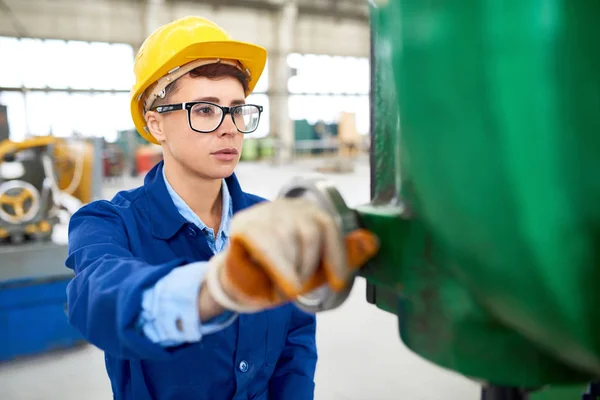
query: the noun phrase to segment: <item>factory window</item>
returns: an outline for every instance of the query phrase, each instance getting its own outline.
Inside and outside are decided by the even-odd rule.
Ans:
[[[41,69],[39,64],[33,64],[38,71],[37,75],[41,80],[39,85],[33,85],[25,83],[24,86],[42,87],[46,86],[53,89],[65,89],[69,88],[70,81],[69,76],[71,71],[69,69],[70,47],[66,41],[60,40],[46,40],[42,50],[45,68]],[[27,71],[26,77],[35,76],[34,71]]]
[[[132,47],[126,44],[92,43],[77,41],[47,40],[26,38],[20,39],[5,37],[0,37],[0,51],[3,56],[3,61],[0,65],[0,88],[51,89],[104,90],[128,91],[133,83],[133,62],[134,56]]]
[[[287,61],[292,73],[288,83],[288,89],[290,93],[289,106],[289,116],[294,120],[307,120],[309,124],[314,124],[319,121],[329,124],[338,122],[341,114],[346,112],[355,114],[357,131],[362,134],[368,134],[370,125],[369,100],[370,81],[369,62],[368,58],[347,57],[322,55],[300,54],[289,54]]]
[[[129,93],[97,93],[58,91],[45,92],[41,91],[30,91],[25,94],[14,91],[0,92],[0,104],[7,105],[10,131],[12,140],[19,141],[30,135],[37,136],[52,134],[59,137],[66,137],[75,134],[88,137],[104,137],[109,141],[115,140],[119,130],[125,130],[133,128],[129,109]]]
[[[23,66],[22,57],[22,52],[19,39],[7,37],[0,37],[0,52],[2,60],[0,63],[0,87],[8,87],[13,88],[22,86],[21,73]]]
[[[0,52],[2,59],[0,66],[0,104],[8,106],[8,116],[11,139],[18,141],[30,135],[34,136],[52,134],[63,137],[73,135],[104,137],[109,141],[115,140],[119,131],[133,129],[133,124],[129,111],[129,91],[134,82],[133,70],[134,54],[132,46],[125,44],[22,38],[0,37]],[[267,135],[269,131],[268,86],[268,64],[248,101],[265,106],[259,129],[250,136],[259,137]]]
[[[302,55],[295,53],[289,55],[287,59],[288,66],[293,72],[288,82],[288,89],[291,94],[325,94],[368,95],[370,83],[369,60],[365,58],[348,57],[306,54]]]
[[[92,42],[0,37],[0,51],[4,57],[0,67],[0,104],[7,105],[10,134],[13,140],[21,140],[30,135],[37,136],[51,133],[61,137],[73,135],[104,137],[108,139],[116,138],[118,130],[132,129],[133,125],[129,112],[129,91],[133,83],[133,48],[129,45]]]

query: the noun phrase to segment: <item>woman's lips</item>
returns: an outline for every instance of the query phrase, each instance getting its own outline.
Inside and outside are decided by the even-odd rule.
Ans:
[[[236,159],[238,154],[238,150],[234,148],[224,148],[210,154],[214,156],[217,160],[230,162]]]

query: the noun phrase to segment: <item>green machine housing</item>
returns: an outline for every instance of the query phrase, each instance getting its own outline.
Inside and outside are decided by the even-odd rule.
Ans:
[[[495,387],[519,388],[519,393],[533,392],[532,398],[572,399],[600,375],[600,91],[600,2],[553,0],[371,1],[372,63],[371,115],[372,121],[372,202],[357,209],[362,224],[381,239],[381,252],[360,273],[368,280],[368,301],[398,316],[401,339],[411,350],[434,363]]]

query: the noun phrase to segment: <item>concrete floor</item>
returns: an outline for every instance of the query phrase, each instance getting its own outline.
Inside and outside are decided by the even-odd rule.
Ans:
[[[479,386],[463,377],[435,366],[409,351],[399,339],[396,317],[377,309],[365,302],[365,282],[361,278],[355,286],[348,301],[338,309],[318,315],[317,339],[320,356],[316,377],[316,400],[440,400],[479,400]],[[112,397],[108,380],[105,373],[102,352],[95,347],[86,345],[78,348],[12,362],[0,365],[0,400],[104,400]],[[264,163],[243,163],[238,167],[237,174],[245,190],[270,198],[274,197],[281,186],[294,175],[313,171],[316,166],[324,160],[300,161],[290,166],[275,166]],[[350,174],[330,175],[348,204],[354,206],[369,201],[369,168],[366,160],[359,160],[356,165],[355,172]],[[112,184],[105,188],[105,197],[110,197],[121,187],[131,187],[140,184],[141,179],[123,181],[119,186]]]

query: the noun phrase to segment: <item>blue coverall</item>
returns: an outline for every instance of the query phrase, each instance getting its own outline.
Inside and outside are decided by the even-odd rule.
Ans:
[[[96,201],[81,208],[71,219],[69,230],[69,256],[65,264],[76,273],[67,290],[69,318],[89,342],[104,350],[107,370],[115,398],[119,400],[188,400],[248,400],[313,400],[315,370],[317,358],[315,339],[315,317],[305,313],[290,304],[259,313],[239,315],[221,331],[203,336],[198,341],[169,345],[150,340],[139,324],[143,295],[159,281],[177,268],[210,259],[213,253],[204,234],[179,212],[168,192],[161,162],[147,174],[143,187],[118,193],[112,201]],[[234,213],[265,199],[243,192],[234,174],[225,180]]]

